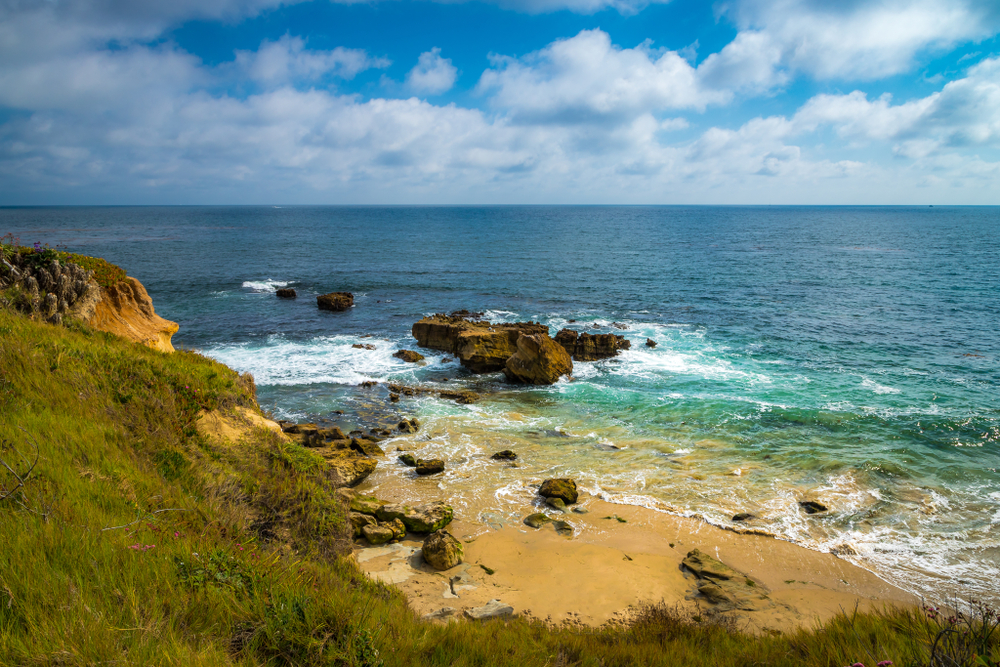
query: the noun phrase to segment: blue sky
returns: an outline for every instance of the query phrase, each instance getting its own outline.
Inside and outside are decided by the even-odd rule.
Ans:
[[[624,0],[498,0],[486,2],[203,0],[0,0],[0,204],[337,204],[568,203],[676,204],[1000,204],[1000,3],[995,0],[730,0],[717,2]]]

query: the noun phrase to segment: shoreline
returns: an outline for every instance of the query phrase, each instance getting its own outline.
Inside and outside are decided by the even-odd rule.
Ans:
[[[513,613],[551,623],[595,627],[627,618],[640,603],[679,605],[695,617],[725,615],[750,632],[785,632],[821,625],[840,612],[876,610],[884,606],[910,606],[920,603],[917,597],[882,580],[876,574],[840,558],[769,536],[726,530],[697,519],[671,515],[638,506],[612,504],[582,493],[579,505],[588,509],[586,514],[568,513],[564,516],[575,528],[573,537],[559,536],[550,524],[537,529],[492,515],[479,522],[478,513],[456,510],[456,519],[445,529],[464,543],[464,563],[439,573],[422,561],[420,537],[410,536],[395,544],[370,547],[361,539],[355,542],[354,556],[362,570],[372,578],[398,586],[418,615],[443,620],[461,617],[464,610],[482,606],[495,599],[513,607]],[[753,600],[734,609],[712,603],[696,589],[697,578],[680,563],[696,548],[745,575]],[[362,494],[377,493],[382,500],[405,502],[412,498],[412,490],[400,485],[365,481],[355,489]],[[539,509],[525,507],[524,516]]]

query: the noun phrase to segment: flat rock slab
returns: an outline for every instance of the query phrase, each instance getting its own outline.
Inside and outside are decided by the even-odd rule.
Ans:
[[[512,606],[503,603],[499,600],[495,599],[480,607],[472,608],[468,609],[464,612],[466,617],[473,620],[485,620],[493,618],[509,617],[513,615],[514,610]]]

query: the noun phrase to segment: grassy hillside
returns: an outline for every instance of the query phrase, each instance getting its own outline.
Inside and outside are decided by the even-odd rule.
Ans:
[[[832,667],[890,659],[897,665],[928,664],[927,645],[937,626],[912,611],[838,618],[824,629],[793,635],[750,637],[722,626],[688,619],[668,609],[652,607],[632,626],[598,630],[551,629],[521,620],[437,625],[419,622],[396,590],[367,580],[344,555],[349,549],[345,513],[326,477],[323,459],[260,428],[236,446],[211,442],[193,427],[201,409],[257,408],[252,379],[194,353],[163,354],[75,324],[60,326],[37,323],[0,307],[0,599],[0,664],[355,665],[818,665]]]

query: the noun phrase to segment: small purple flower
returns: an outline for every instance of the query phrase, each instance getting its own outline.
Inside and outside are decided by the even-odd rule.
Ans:
[[[885,660],[878,663],[877,662],[877,667],[890,667],[894,664],[893,661],[889,660]]]
[[[41,243],[36,241],[34,244],[34,251],[39,253],[42,252],[42,248]]]

